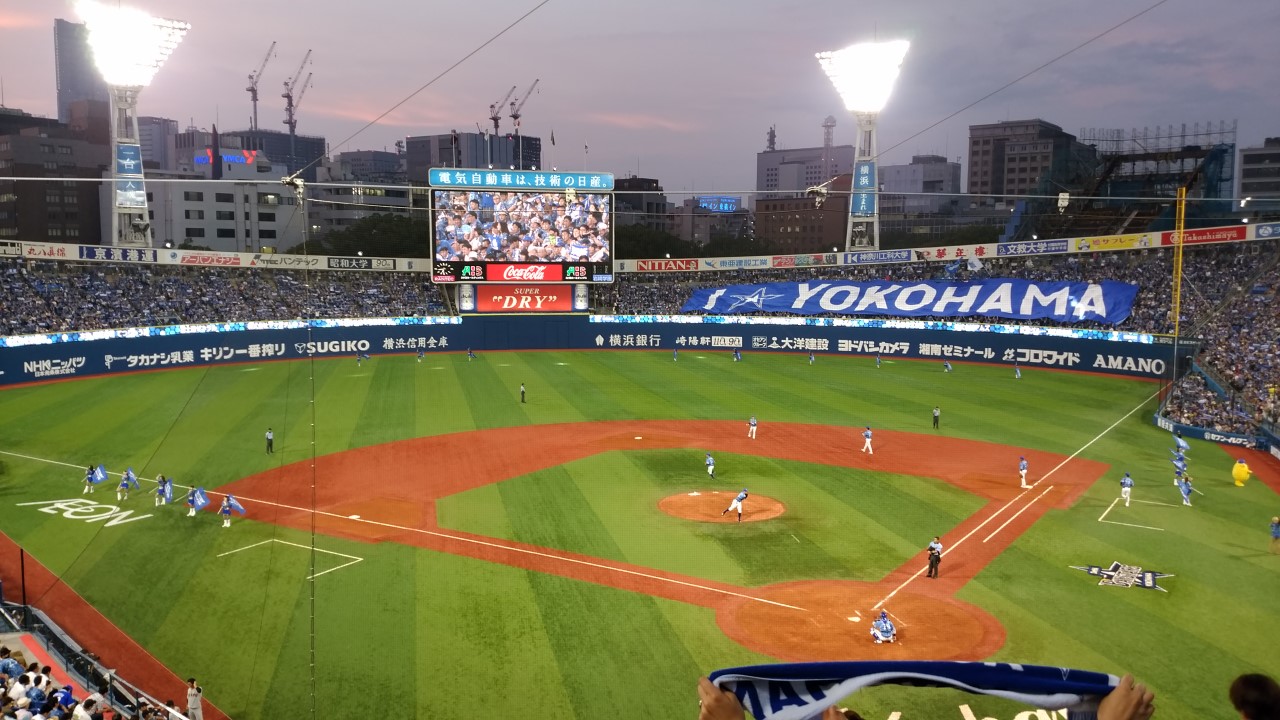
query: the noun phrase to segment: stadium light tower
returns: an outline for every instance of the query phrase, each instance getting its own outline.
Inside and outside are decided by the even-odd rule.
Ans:
[[[876,125],[878,115],[887,103],[909,46],[906,40],[854,44],[841,50],[816,53],[819,63],[841,97],[847,110],[854,114],[858,135],[846,237],[846,249],[856,246],[879,248],[879,236]]]
[[[90,0],[77,0],[76,11],[88,27],[88,40],[95,62],[110,90],[112,155],[111,190],[112,204],[111,245],[147,247],[152,245],[151,225],[148,218],[137,115],[137,98],[191,27],[187,23],[155,17],[137,9],[120,7]]]

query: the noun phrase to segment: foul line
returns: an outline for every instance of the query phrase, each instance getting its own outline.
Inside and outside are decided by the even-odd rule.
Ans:
[[[1098,519],[1099,522],[1105,522],[1105,518],[1118,502],[1119,498],[1116,498],[1108,507],[1102,514]]]
[[[1055,487],[1050,485],[1013,515],[983,540],[983,544],[989,541],[998,533],[1015,520],[1024,512]]]
[[[1114,524],[1131,527],[1146,529],[1159,531],[1163,531],[1165,529],[1149,526],[1141,525],[1108,520],[1103,520],[1099,521],[1109,524]]]
[[[399,525],[363,518],[355,519],[348,516],[316,509],[311,509],[275,502],[245,497],[243,499],[254,503],[307,513],[312,513],[354,523],[361,523],[388,528],[403,532],[410,532],[488,547],[585,566],[682,586],[799,611],[808,612],[804,608],[736,592],[614,566],[542,552],[530,549],[435,531]],[[69,467],[81,468],[81,465],[0,450],[0,454]],[[191,488],[190,486],[173,483],[177,487]],[[215,491],[206,491],[210,494],[226,495]],[[123,473],[108,473],[115,476]]]
[[[1133,499],[1133,502],[1155,505],[1170,507],[1179,507],[1179,505],[1175,504],[1153,501],[1149,501],[1137,499]]]
[[[295,543],[274,538],[270,538],[253,544],[230,551],[218,554],[219,558],[273,542],[295,547],[348,558],[350,561],[334,567],[311,575],[304,579],[310,580],[333,571],[344,568],[357,563],[365,559],[356,556]]]
[[[1143,407],[1160,394],[1158,389],[1119,419],[1065,459],[1038,480],[1032,484],[1032,489],[1051,476],[1057,471],[1077,456]],[[1027,493],[1024,491],[996,511],[952,546],[950,552],[953,552],[970,537],[983,527],[1002,513],[1011,505],[1022,498]],[[927,565],[916,571],[872,608],[877,610],[926,571]]]

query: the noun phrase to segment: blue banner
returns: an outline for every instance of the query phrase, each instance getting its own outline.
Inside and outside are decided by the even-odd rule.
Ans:
[[[614,178],[611,173],[597,172],[552,172],[538,171],[448,168],[433,168],[428,172],[431,187],[449,187],[506,190],[540,191],[569,189],[594,191],[603,190],[613,190]]]
[[[875,162],[857,162],[855,168],[855,172],[853,180],[854,190],[851,197],[850,210],[851,215],[861,217],[871,217],[876,215],[876,196],[877,186]]]
[[[116,176],[121,177],[143,177],[143,164],[140,145],[123,143],[116,146]]]
[[[1117,324],[1127,319],[1138,290],[1137,285],[1108,281],[1100,283],[1036,282],[1013,279],[991,279],[975,282],[920,281],[912,283],[836,281],[742,285],[696,290],[681,311],[715,314],[770,312],[805,315],[822,314],[895,316],[904,317],[966,317],[977,316],[1027,320],[1049,319],[1068,323],[1084,321]]]

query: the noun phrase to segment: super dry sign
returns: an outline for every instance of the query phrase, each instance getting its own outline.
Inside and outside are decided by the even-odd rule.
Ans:
[[[573,290],[572,285],[486,285],[476,289],[476,312],[504,313],[573,312],[572,296]]]

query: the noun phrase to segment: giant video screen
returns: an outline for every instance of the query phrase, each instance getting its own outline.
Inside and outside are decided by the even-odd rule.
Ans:
[[[611,196],[608,192],[580,191],[571,188],[552,191],[534,192],[494,190],[440,189],[432,191],[432,281],[438,283],[612,282],[614,277]]]

